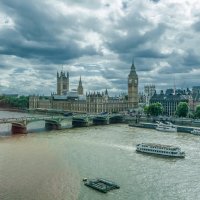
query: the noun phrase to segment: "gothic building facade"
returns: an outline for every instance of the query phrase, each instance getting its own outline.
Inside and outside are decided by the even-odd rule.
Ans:
[[[98,92],[86,93],[84,96],[84,92],[81,77],[80,78],[78,86],[76,91],[69,92],[69,72],[66,77],[65,72],[57,73],[57,95],[52,95],[47,99],[43,99],[37,96],[29,96],[29,108],[32,109],[40,108],[41,109],[51,109],[67,111],[76,112],[88,113],[115,112],[125,111],[129,109],[138,108],[138,78],[135,67],[133,62],[131,68],[128,78],[128,99],[127,96],[110,97],[108,93],[107,89],[103,92]]]
[[[67,93],[68,91],[69,93],[69,75],[68,71],[66,76],[65,72],[61,71],[60,74],[57,72],[57,95],[63,95]]]

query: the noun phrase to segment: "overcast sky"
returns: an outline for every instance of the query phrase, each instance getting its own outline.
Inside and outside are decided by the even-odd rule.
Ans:
[[[8,0],[0,0],[0,93],[39,94],[50,95],[51,92],[56,92],[56,72],[62,70],[69,71],[70,77],[70,89],[76,88],[81,75],[84,91],[101,91],[107,88],[110,93],[117,94],[127,91],[127,77],[131,66],[133,56],[139,80],[139,88],[141,92],[146,84],[155,84],[157,89],[164,89],[174,87],[174,82],[177,88],[191,88],[195,85],[200,85],[200,0],[194,0],[101,0]]]

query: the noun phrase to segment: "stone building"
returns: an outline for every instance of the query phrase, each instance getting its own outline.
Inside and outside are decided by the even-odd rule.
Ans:
[[[107,89],[103,93],[98,92],[88,93],[84,94],[81,77],[80,78],[78,86],[76,91],[69,91],[69,72],[66,77],[64,72],[60,72],[60,76],[57,72],[57,95],[52,94],[47,101],[36,96],[29,96],[29,108],[32,109],[40,108],[60,110],[67,111],[76,112],[89,113],[114,112],[125,111],[129,109],[138,108],[138,77],[135,68],[134,63],[132,63],[131,70],[128,77],[128,98],[125,97],[127,96],[109,97]]]
[[[145,105],[149,105],[150,99],[154,94],[156,89],[155,86],[156,85],[145,85],[144,88],[144,93]]]
[[[162,89],[159,95],[155,92],[153,96],[152,96],[150,100],[150,104],[159,102],[163,106],[164,112],[163,114],[170,116],[174,116],[177,109],[178,104],[181,102],[186,102],[188,103],[191,96],[189,92],[188,94],[185,90],[176,90],[176,92],[174,95],[174,90],[172,89],[167,89],[165,93],[164,93]]]
[[[200,86],[193,86],[192,91],[192,100],[190,101],[192,105],[192,111],[195,111],[197,106],[200,105]]]
[[[65,73],[66,72],[61,71],[60,74],[57,72],[57,95],[63,95],[67,93],[68,91],[69,93],[69,75],[68,71],[66,76]]]

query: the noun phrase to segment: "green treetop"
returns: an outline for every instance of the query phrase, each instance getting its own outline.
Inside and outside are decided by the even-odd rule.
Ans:
[[[176,112],[176,115],[179,117],[186,117],[188,113],[189,110],[188,105],[186,102],[180,102],[178,105]]]

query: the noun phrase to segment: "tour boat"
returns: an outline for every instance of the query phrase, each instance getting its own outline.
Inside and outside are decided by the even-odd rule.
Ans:
[[[195,135],[200,135],[200,129],[194,129],[190,132]]]
[[[165,145],[149,143],[140,143],[142,144],[137,144],[136,149],[137,152],[147,153],[160,155],[164,156],[175,157],[183,157],[181,158],[185,157],[185,152],[181,151],[182,150],[178,147],[173,146],[169,145]]]
[[[160,122],[157,122],[156,129],[156,130],[168,132],[177,132],[177,126],[176,126],[173,124],[169,122],[164,123]]]

